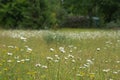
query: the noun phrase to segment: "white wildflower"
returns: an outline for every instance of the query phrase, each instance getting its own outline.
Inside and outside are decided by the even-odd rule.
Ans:
[[[9,63],[13,61],[11,60],[7,60],[8,63],[9,61]]]
[[[55,50],[52,48],[50,48],[50,51],[53,52]]]
[[[59,49],[61,53],[65,53],[66,51],[65,52],[64,47],[59,47]]]
[[[29,61],[31,60],[27,58],[26,60],[25,58],[25,61]]]
[[[19,59],[19,56],[15,56],[14,59]]]
[[[106,73],[110,71],[110,69],[103,69],[103,72],[107,72]]]
[[[74,56],[70,54],[69,53],[68,58],[74,58]]]
[[[22,59],[21,62],[24,62],[26,60]]]
[[[77,47],[74,47],[74,49],[77,49]]]
[[[32,49],[28,47],[27,48],[27,52],[32,52]]]
[[[16,61],[19,63],[22,61],[18,60]]]
[[[48,67],[44,65],[43,65],[40,67],[47,69]]]
[[[68,52],[72,53],[74,51],[71,50]]]
[[[58,59],[59,59],[61,58],[57,55],[54,56]]]
[[[120,61],[116,61],[116,63],[120,63]]]
[[[100,51],[100,48],[97,48],[97,51]]]
[[[84,67],[90,67],[90,65],[88,64],[84,64]]]
[[[117,40],[117,42],[120,42],[120,40]]]
[[[14,46],[8,46],[8,48],[14,48]]]
[[[27,38],[26,38],[22,36],[21,35],[20,39],[26,42],[27,40]]]
[[[56,63],[60,61],[58,60],[54,60],[55,63],[56,61]]]
[[[36,67],[40,67],[42,65],[38,63],[39,64],[35,64]]]
[[[110,78],[109,80],[114,80]]]
[[[88,59],[87,62],[91,64],[93,64],[93,62],[92,61]]]
[[[118,74],[118,72],[114,71],[113,74]]]
[[[69,58],[65,57],[63,58],[66,60]]]
[[[75,63],[76,62],[73,58],[72,62]]]
[[[47,60],[53,60],[53,58],[51,57],[46,57]]]
[[[10,56],[14,55],[12,54],[14,53],[8,53],[10,52],[6,53]]]

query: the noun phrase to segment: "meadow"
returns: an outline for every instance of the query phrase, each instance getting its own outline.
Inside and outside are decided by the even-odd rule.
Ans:
[[[107,30],[87,29],[61,29],[56,31],[52,30],[4,30],[0,30],[0,80],[120,80],[120,31],[118,30]]]

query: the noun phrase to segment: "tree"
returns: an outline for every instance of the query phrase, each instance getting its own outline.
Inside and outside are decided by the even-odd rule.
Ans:
[[[99,5],[99,9],[105,21],[105,22],[109,22],[115,20],[117,20],[119,18],[120,20],[119,15],[120,17],[119,13],[120,15],[120,0],[97,0],[98,5],[97,3],[98,7]]]

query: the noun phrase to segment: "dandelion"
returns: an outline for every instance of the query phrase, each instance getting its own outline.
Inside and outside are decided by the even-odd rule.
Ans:
[[[50,51],[53,52],[55,50],[52,48],[50,48]]]
[[[6,53],[10,56],[14,55],[12,54],[14,53],[8,53],[10,52]]]

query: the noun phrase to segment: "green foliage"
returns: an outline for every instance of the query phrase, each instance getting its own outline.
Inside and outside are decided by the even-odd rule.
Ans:
[[[115,20],[120,19],[120,14],[119,16],[120,12],[120,1],[118,0],[97,0],[97,1],[99,8],[100,11],[105,21],[105,22],[109,22]]]
[[[88,17],[89,21],[89,26],[93,26],[94,25],[93,22],[92,17],[98,17],[101,19],[102,19],[100,23],[107,23],[113,21],[120,20],[120,1],[118,0],[0,0],[0,26],[4,27],[3,28],[21,29],[47,29],[51,28],[55,29],[62,26],[66,26],[63,24],[66,22],[67,18],[77,16],[81,16]]]

